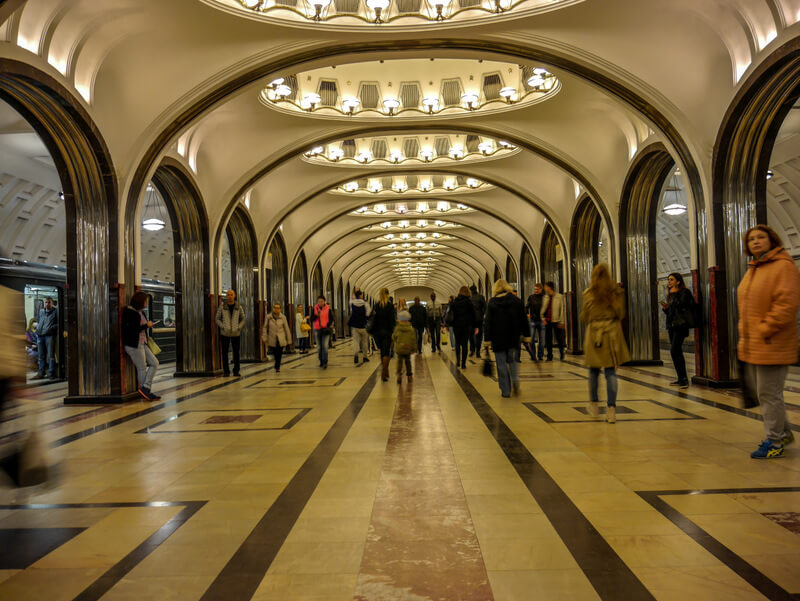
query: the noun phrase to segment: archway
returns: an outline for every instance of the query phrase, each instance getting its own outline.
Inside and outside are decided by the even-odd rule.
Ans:
[[[241,207],[237,207],[227,224],[225,231],[231,251],[232,273],[231,287],[237,292],[237,298],[245,314],[245,326],[241,336],[241,344],[240,357],[243,362],[255,362],[261,360],[261,347],[260,343],[261,315],[257,310],[258,300],[257,240],[254,226],[246,210]]]
[[[193,179],[177,161],[165,159],[154,174],[153,183],[164,200],[172,228],[174,250],[173,257],[174,266],[175,328],[176,347],[175,362],[175,377],[208,375],[213,373],[213,343],[211,329],[208,325],[213,311],[210,284],[210,272],[208,222],[205,204]]]
[[[579,201],[573,216],[570,232],[570,251],[572,267],[570,271],[571,283],[571,290],[568,296],[568,313],[572,322],[570,330],[570,345],[574,353],[581,353],[586,328],[579,318],[583,300],[583,293],[589,286],[591,273],[594,267],[598,263],[600,246],[600,229],[603,224],[602,219],[593,201],[588,195],[584,195]]]
[[[528,245],[523,243],[520,259],[520,289],[519,293],[521,298],[526,302],[528,297],[533,293],[534,286],[536,282],[536,267],[534,257]]]
[[[661,365],[659,348],[658,293],[656,254],[656,216],[665,181],[676,163],[661,142],[649,146],[642,151],[628,173],[623,188],[619,215],[621,250],[620,254],[621,278],[627,297],[626,306],[630,308],[625,322],[627,326],[627,337],[633,363]]]
[[[737,376],[736,352],[738,315],[737,311],[736,288],[746,269],[746,259],[741,248],[744,232],[756,223],[768,223],[767,192],[767,177],[776,137],[787,116],[800,98],[800,38],[795,38],[772,53],[742,85],[724,117],[714,149],[713,160],[713,208],[717,265],[711,272],[711,305],[717,309],[711,316],[711,329],[716,335],[711,357],[712,377],[723,385]]]
[[[270,307],[276,303],[280,303],[285,312],[290,302],[288,291],[288,276],[287,255],[285,245],[281,234],[276,234],[271,243],[269,249],[266,270],[266,280],[265,287],[267,298],[267,302]]]
[[[304,314],[308,314],[311,307],[311,302],[309,298],[308,282],[307,265],[304,251],[301,251],[294,266],[292,279],[293,285],[292,296],[295,308],[298,306],[304,307]]]
[[[68,366],[68,394],[64,403],[119,402],[131,389],[125,386],[122,376],[124,362],[119,330],[119,312],[124,301],[124,289],[118,286],[117,246],[112,241],[111,225],[117,222],[117,183],[110,155],[97,127],[78,101],[56,80],[31,66],[14,60],[2,58],[0,62],[0,98],[13,107],[33,128],[46,146],[59,172],[67,217],[67,272],[66,309],[70,316],[67,342]]]
[[[511,288],[519,293],[519,286],[517,270],[514,264],[513,260],[509,254],[506,261],[506,278]]]
[[[540,252],[541,270],[543,283],[550,281],[554,282],[558,292],[563,293],[565,289],[564,287],[563,264],[563,252],[558,240],[557,234],[551,225],[547,223],[543,231]]]
[[[309,300],[309,304],[313,304],[319,295],[326,296],[326,300],[332,300],[325,292],[321,265],[318,261],[312,272],[311,285],[311,294],[312,296]]]

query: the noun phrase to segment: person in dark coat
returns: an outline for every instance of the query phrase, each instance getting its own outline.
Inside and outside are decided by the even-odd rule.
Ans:
[[[533,293],[528,298],[526,306],[526,312],[529,318],[531,325],[531,333],[532,335],[530,356],[532,360],[543,360],[545,344],[544,327],[541,316],[541,312],[544,294],[543,285],[540,283],[535,283]]]
[[[476,314],[478,332],[470,337],[470,356],[478,356],[480,352],[482,340],[482,329],[487,305],[485,297],[478,292],[477,288],[474,284],[470,287],[471,297],[471,301]]]
[[[46,297],[43,308],[39,311],[38,323],[36,331],[37,336],[38,356],[38,371],[36,375],[33,379],[41,379],[47,377],[51,379],[57,378],[55,355],[55,351],[57,343],[59,326],[58,323],[58,314],[57,310],[54,306],[52,297]]]
[[[684,389],[689,388],[689,381],[682,346],[689,333],[690,329],[695,327],[695,303],[692,293],[686,288],[682,275],[678,273],[671,273],[668,277],[668,292],[666,301],[661,302],[662,309],[666,315],[666,324],[669,335],[671,356],[676,372],[677,380],[669,384]]]
[[[124,349],[135,366],[137,375],[138,391],[141,397],[148,401],[158,400],[160,396],[152,392],[151,388],[153,380],[159,366],[159,362],[148,346],[147,333],[149,328],[153,327],[153,322],[149,320],[144,312],[150,299],[146,293],[139,291],[132,296],[129,305],[122,311],[121,328],[121,335]]]
[[[411,317],[411,324],[416,334],[417,352],[422,353],[422,348],[423,334],[427,324],[427,313],[426,308],[422,305],[419,297],[418,296],[414,298],[414,304],[408,309]]]
[[[382,381],[386,382],[389,378],[389,364],[391,356],[392,336],[396,323],[396,311],[394,306],[390,299],[388,288],[381,288],[379,295],[379,301],[373,309],[373,315],[369,332],[373,337],[377,346],[380,351],[382,366]]]
[[[462,286],[457,297],[451,302],[448,311],[451,312],[452,326],[455,338],[456,362],[461,368],[466,368],[466,361],[470,336],[476,335],[479,330],[478,323],[475,310],[471,301],[471,295],[470,291],[466,286]]]
[[[484,346],[491,344],[497,366],[497,377],[502,396],[506,398],[511,396],[512,390],[516,395],[519,390],[519,368],[515,358],[521,342],[530,343],[530,325],[522,301],[514,295],[511,286],[503,279],[498,279],[493,286],[493,297],[488,303],[484,327]]]

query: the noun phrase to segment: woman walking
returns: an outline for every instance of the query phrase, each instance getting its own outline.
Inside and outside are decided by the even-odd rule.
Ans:
[[[153,327],[153,322],[149,321],[144,312],[148,305],[149,298],[146,293],[139,291],[132,296],[129,305],[123,310],[121,324],[121,332],[124,349],[135,366],[137,374],[138,392],[145,400],[157,400],[161,397],[151,391],[152,383],[158,367],[159,362],[148,346],[147,329]]]
[[[390,300],[389,292],[387,288],[382,288],[379,293],[379,299],[378,303],[373,310],[373,316],[371,319],[371,326],[367,329],[373,337],[380,352],[382,367],[381,377],[383,382],[389,381],[389,366],[392,342],[392,336],[396,322],[396,314],[394,306]]]
[[[323,369],[327,369],[328,359],[328,345],[331,335],[332,312],[324,296],[320,295],[313,309],[314,316],[312,322],[315,333],[318,346],[318,354],[320,365]]]
[[[484,346],[488,347],[490,343],[495,355],[497,370],[497,378],[502,397],[507,398],[511,396],[512,390],[516,395],[519,391],[519,364],[515,361],[521,340],[525,343],[530,343],[530,323],[525,312],[524,303],[514,295],[511,286],[503,279],[498,279],[493,286],[493,296],[487,306],[484,328]]]
[[[466,361],[470,337],[475,335],[479,331],[477,318],[475,308],[471,300],[471,292],[466,286],[462,286],[459,290],[458,296],[451,302],[449,310],[452,318],[452,328],[454,332],[455,339],[456,365],[461,367],[462,369],[466,368]]]
[[[618,387],[616,367],[630,360],[630,354],[622,332],[621,321],[625,314],[624,293],[611,278],[610,270],[606,264],[598,264],[592,271],[589,288],[583,293],[583,301],[580,318],[587,326],[584,343],[584,364],[590,370],[589,387],[589,414],[595,417],[599,415],[599,400],[598,393],[600,370],[604,370],[607,394],[607,423],[616,423],[616,400]]]
[[[272,351],[275,363],[275,369],[276,373],[280,373],[281,361],[284,347],[288,345],[291,338],[291,332],[286,318],[282,313],[280,303],[275,303],[272,311],[266,318],[262,331],[262,340]]]
[[[397,323],[393,331],[392,340],[397,358],[397,382],[402,383],[403,370],[404,366],[409,383],[412,381],[413,376],[410,356],[418,350],[416,333],[411,323],[411,314],[407,309],[406,299],[402,298],[398,302]]]
[[[744,377],[746,386],[755,393],[761,406],[766,437],[752,454],[751,458],[764,459],[782,457],[785,446],[794,440],[787,418],[783,395],[783,389],[789,366],[798,360],[798,343],[797,313],[800,302],[800,275],[790,255],[783,247],[779,235],[766,225],[757,225],[747,231],[744,237],[744,253],[752,258],[747,271],[737,289],[739,321],[738,359],[744,364]]]
[[[298,341],[298,350],[301,355],[307,353],[309,337],[309,333],[311,329],[308,319],[304,316],[302,306],[298,306],[295,318],[295,334]]]
[[[662,309],[666,315],[666,323],[669,336],[671,357],[677,374],[677,380],[669,384],[684,389],[689,388],[689,383],[682,346],[689,333],[689,330],[695,327],[695,302],[691,292],[686,287],[682,276],[678,273],[671,273],[668,277],[668,292],[666,301],[661,302]]]

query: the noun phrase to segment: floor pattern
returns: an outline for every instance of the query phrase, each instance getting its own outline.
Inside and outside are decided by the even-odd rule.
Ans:
[[[318,369],[315,355],[286,357],[283,373],[275,373],[270,364],[246,364],[240,378],[172,379],[165,368],[155,382],[163,400],[102,407],[63,406],[59,401],[63,384],[42,385],[35,398],[17,402],[0,420],[0,449],[11,449],[35,425],[60,468],[55,481],[29,489],[0,488],[0,599],[18,601],[127,601],[151,598],[166,601],[528,601],[532,599],[627,601],[798,600],[800,589],[800,454],[792,445],[779,461],[754,461],[748,455],[763,435],[760,408],[744,410],[737,394],[694,387],[685,392],[669,387],[670,366],[621,368],[617,423],[612,425],[586,411],[587,380],[578,356],[559,363],[521,363],[521,395],[504,400],[495,380],[481,376],[479,360],[457,370],[449,352],[414,357],[414,381],[381,383],[374,362],[354,366],[349,342],[332,349],[328,370]],[[799,429],[797,375],[792,372],[785,393],[793,429]]]

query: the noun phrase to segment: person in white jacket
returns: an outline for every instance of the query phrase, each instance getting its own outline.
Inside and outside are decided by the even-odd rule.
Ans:
[[[565,318],[564,299],[563,295],[556,292],[554,282],[550,281],[545,283],[545,293],[542,304],[541,313],[542,322],[545,327],[545,342],[547,350],[547,361],[553,361],[553,337],[555,336],[560,354],[560,359],[564,361],[565,355]]]
[[[226,302],[218,307],[215,321],[220,333],[222,348],[223,370],[225,376],[230,375],[228,356],[229,346],[233,346],[234,376],[240,376],[240,335],[246,321],[244,311],[236,299],[236,292],[232,288],[226,292]]]
[[[275,369],[276,373],[280,373],[281,360],[284,348],[288,345],[291,339],[291,332],[286,317],[282,314],[281,305],[277,302],[273,307],[273,311],[266,317],[262,331],[262,341],[267,344],[272,351],[275,363]]]

